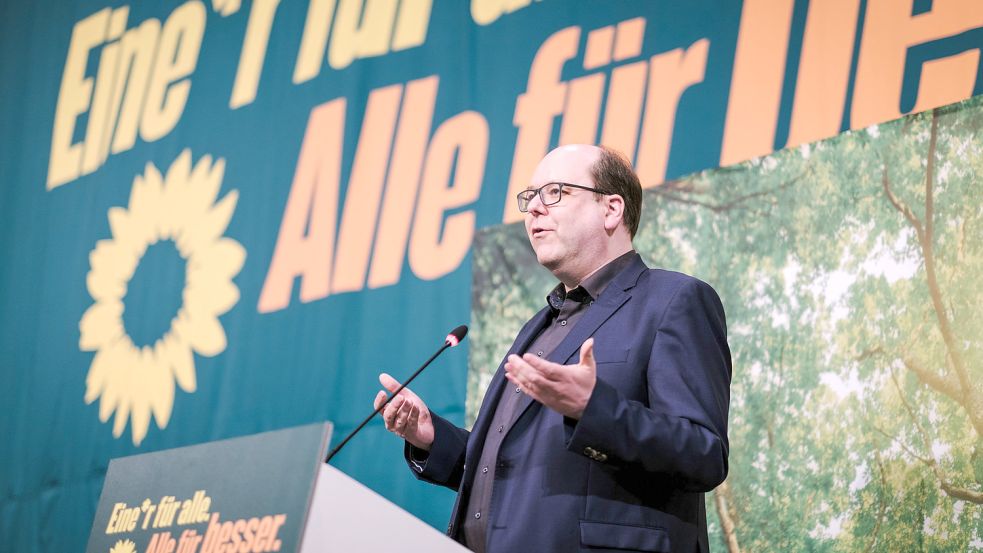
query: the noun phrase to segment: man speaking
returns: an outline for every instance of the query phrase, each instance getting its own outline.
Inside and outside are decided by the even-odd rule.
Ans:
[[[474,551],[494,553],[616,550],[708,552],[704,495],[724,480],[728,469],[727,422],[731,365],[723,307],[712,287],[684,274],[647,268],[631,246],[641,213],[641,187],[629,161],[609,148],[573,144],[552,150],[538,165],[529,188],[518,195],[518,209],[525,213],[525,229],[538,261],[561,281],[547,296],[547,305],[523,326],[490,384],[473,428],[469,433],[431,412],[420,398],[406,388],[383,411],[386,428],[406,440],[405,457],[418,478],[459,491],[447,533]],[[385,373],[379,381],[391,392],[400,385]],[[375,400],[376,408],[387,399],[381,390]]]

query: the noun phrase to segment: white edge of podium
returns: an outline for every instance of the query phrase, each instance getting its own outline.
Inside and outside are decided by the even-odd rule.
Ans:
[[[423,551],[435,553],[459,553],[469,551],[461,545],[332,466],[322,463],[318,471],[313,495],[301,544],[300,553],[347,552],[362,552]]]

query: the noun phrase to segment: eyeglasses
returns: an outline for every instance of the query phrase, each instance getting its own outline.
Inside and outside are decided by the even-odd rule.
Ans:
[[[547,206],[556,204],[563,198],[563,188],[568,187],[591,191],[600,194],[608,195],[609,194],[594,188],[569,183],[557,182],[550,182],[537,189],[530,189],[517,193],[518,209],[524,213],[528,211],[528,207],[531,201],[538,195],[543,204]]]

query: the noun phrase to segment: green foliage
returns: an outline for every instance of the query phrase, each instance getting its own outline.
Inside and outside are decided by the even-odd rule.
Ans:
[[[730,421],[731,459],[726,516],[735,523],[737,542],[746,551],[983,551],[983,319],[977,312],[983,303],[983,211],[979,178],[983,173],[983,102],[980,98],[761,158],[730,168],[704,172],[645,191],[643,219],[634,245],[650,265],[688,272],[712,284],[725,303],[735,367]],[[539,308],[555,280],[535,262],[520,224],[483,231],[475,245],[473,340],[468,405],[472,421],[483,390],[521,324]],[[721,521],[712,515],[711,528],[715,549],[726,550]]]

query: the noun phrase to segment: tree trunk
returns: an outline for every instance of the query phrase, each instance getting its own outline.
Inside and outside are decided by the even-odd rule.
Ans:
[[[724,481],[714,492],[714,498],[716,510],[722,527],[723,535],[726,546],[729,553],[740,553],[740,547],[738,543],[735,524],[729,508],[731,495],[728,481]]]

